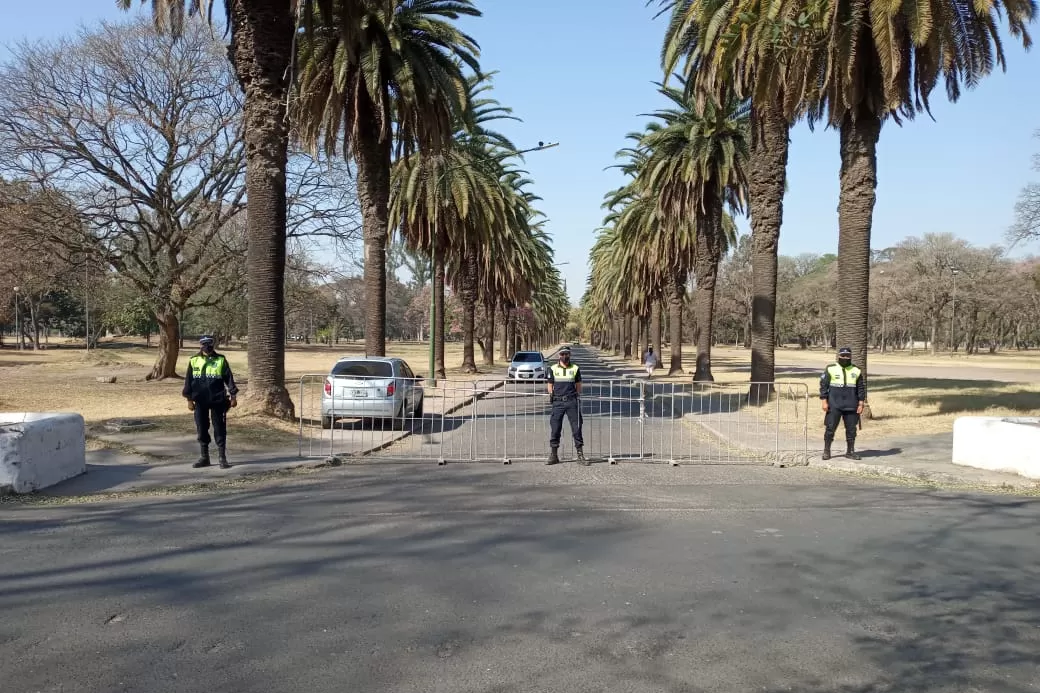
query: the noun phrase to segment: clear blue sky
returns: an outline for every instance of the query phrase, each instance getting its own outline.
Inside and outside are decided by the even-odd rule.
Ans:
[[[600,207],[604,192],[620,183],[619,173],[608,169],[627,132],[642,128],[644,114],[661,104],[651,81],[661,79],[658,56],[664,24],[642,0],[477,0],[485,17],[466,21],[465,27],[481,44],[484,69],[498,71],[495,96],[525,121],[501,126],[521,149],[542,140],[562,143],[559,148],[529,155],[527,162],[549,224],[572,298],[576,301],[584,290],[588,251],[603,214]],[[1040,141],[1031,135],[1040,127],[1040,48],[1027,52],[1007,41],[1008,72],[996,72],[954,106],[946,103],[941,85],[933,96],[934,123],[926,115],[901,127],[886,123],[879,146],[879,184],[872,243],[876,249],[893,245],[906,236],[948,231],[979,245],[999,242],[1012,220],[1016,195],[1027,181],[1040,179],[1031,169],[1031,156],[1040,151]],[[839,152],[836,132],[819,129],[811,134],[803,124],[793,131],[781,252],[785,254],[836,252]],[[121,16],[113,0],[52,0],[17,4],[0,30],[0,45],[24,38],[49,38],[75,29],[80,23]]]

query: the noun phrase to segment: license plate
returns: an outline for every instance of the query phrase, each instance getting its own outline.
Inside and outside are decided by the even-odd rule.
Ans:
[[[367,389],[356,389],[352,391],[352,398],[366,398],[370,395]]]

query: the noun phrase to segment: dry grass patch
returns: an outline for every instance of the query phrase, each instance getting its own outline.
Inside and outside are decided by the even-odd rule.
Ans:
[[[917,378],[877,375],[869,379],[869,400],[873,418],[864,421],[859,437],[864,443],[885,438],[952,432],[954,418],[970,415],[999,416],[1040,416],[1040,384],[933,378]],[[794,411],[807,412],[809,439],[822,437],[824,416],[818,400],[818,375],[829,361],[830,353],[815,352],[816,364],[806,366],[805,373],[777,378],[777,384],[784,388],[779,410],[775,403],[764,407],[748,407],[749,411],[769,422],[780,419],[782,432],[796,436],[806,418]],[[713,350],[712,369],[719,392],[732,393],[746,390],[750,367],[750,351],[724,347]],[[991,356],[963,357],[958,365],[964,368],[1000,368],[1012,363],[1019,368],[1038,367],[1040,354],[1004,356],[1000,366]],[[684,375],[669,377],[660,369],[651,382],[690,384],[695,364],[695,348],[684,349]],[[951,361],[931,364],[926,361],[892,356],[890,362],[911,365],[951,365]],[[635,361],[607,357],[613,362],[635,368]],[[803,392],[808,392],[808,404],[799,406],[796,402]],[[871,354],[871,362],[875,363],[886,357]],[[777,353],[779,362],[786,354]]]
[[[88,353],[83,349],[55,344],[49,349],[37,352],[6,349],[0,352],[0,409],[8,411],[73,411],[83,416],[92,434],[101,434],[103,421],[117,418],[139,418],[154,422],[161,430],[191,436],[194,432],[193,420],[181,395],[182,381],[177,379],[149,383],[145,378],[156,356],[156,348],[139,343],[108,343]],[[252,415],[240,409],[232,412],[230,424],[237,445],[259,448],[282,447],[295,444],[299,424]],[[347,344],[334,347],[316,346],[291,347],[286,354],[286,385],[298,405],[301,375],[327,373],[336,359],[347,355],[364,355],[363,344]],[[390,342],[387,355],[404,358],[416,373],[427,374],[427,344]],[[242,346],[232,345],[219,348],[227,357],[241,384],[247,384],[247,354]],[[470,381],[481,376],[463,375],[458,365],[462,359],[462,344],[448,343],[445,354],[450,378]],[[187,345],[178,358],[178,371],[182,374],[195,350],[193,345]],[[100,383],[96,378],[115,375],[116,383]],[[93,439],[91,445],[96,448],[105,447],[104,443]]]

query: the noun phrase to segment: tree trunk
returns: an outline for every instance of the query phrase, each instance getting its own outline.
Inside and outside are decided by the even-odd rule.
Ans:
[[[432,289],[434,293],[434,323],[432,327],[434,343],[434,363],[435,369],[434,378],[442,379],[446,377],[445,358],[445,274],[443,249],[439,248],[435,254],[433,284]]]
[[[146,380],[160,380],[177,377],[176,368],[180,348],[178,315],[174,310],[157,312],[156,317],[159,328],[158,356]]]
[[[634,359],[640,362],[642,361],[642,356],[645,351],[645,346],[646,340],[645,336],[646,322],[644,317],[638,315],[633,317],[634,347]]]
[[[930,349],[932,356],[937,355],[937,345],[938,323],[938,316],[933,315],[931,322],[930,337]]]
[[[504,362],[508,362],[511,358],[511,354],[508,353],[510,340],[509,323],[510,323],[508,306],[503,302],[501,305],[501,329],[500,338],[501,342],[500,353],[500,357]]]
[[[876,148],[881,128],[881,120],[862,106],[855,119],[848,113],[842,121],[840,130],[841,156],[839,214],[838,283],[842,298],[843,314],[837,325],[837,339],[840,347],[850,346],[855,364],[867,373],[867,345],[869,318],[869,282],[872,215],[876,200],[877,168]]]
[[[469,374],[477,372],[474,345],[476,337],[475,330],[476,305],[478,296],[477,291],[478,269],[475,249],[471,249],[466,252],[459,295],[463,308],[463,357],[462,368],[463,372]]]
[[[762,108],[751,110],[751,135],[749,201],[752,231],[752,253],[753,287],[751,330],[751,383],[768,384],[752,386],[749,395],[752,402],[766,402],[774,390],[776,341],[775,324],[777,288],[778,243],[781,230],[789,146],[789,126],[779,109],[771,101]]]
[[[622,349],[623,357],[627,360],[632,357],[632,342],[631,321],[628,315],[623,315],[620,320],[621,333],[622,337]]]
[[[485,327],[484,340],[481,344],[483,364],[489,366],[495,366],[495,361],[494,354],[496,327],[496,311],[493,300],[487,299],[484,303]]]
[[[698,231],[695,244],[695,275],[697,284],[694,300],[694,307],[698,328],[696,363],[695,373],[693,378],[694,382],[714,382],[711,370],[711,354],[714,326],[714,298],[722,245],[722,201],[713,197],[705,200],[705,210],[698,222]]]
[[[295,418],[294,405],[285,386],[285,363],[284,281],[286,249],[286,173],[288,138],[285,95],[293,41],[295,22],[288,3],[265,0],[230,0],[232,39],[229,53],[244,94],[248,248],[247,252],[248,328],[248,397],[258,411],[284,419]],[[165,337],[177,341],[177,334]]]
[[[668,375],[680,374],[684,372],[682,366],[682,322],[686,273],[679,269],[673,269],[666,271],[665,288],[669,312],[670,361]]]
[[[360,132],[364,134],[355,145],[354,154],[357,163],[356,182],[358,199],[361,207],[362,221],[365,306],[365,353],[370,356],[384,356],[386,345],[386,250],[388,230],[388,207],[390,191],[391,147],[390,137],[379,141],[380,129],[376,123],[376,107],[362,90],[362,96],[359,100],[358,117],[361,123]]]
[[[650,329],[649,344],[657,350],[658,354],[662,353],[661,347],[662,339],[662,331],[661,310],[660,301],[654,300],[651,305]]]

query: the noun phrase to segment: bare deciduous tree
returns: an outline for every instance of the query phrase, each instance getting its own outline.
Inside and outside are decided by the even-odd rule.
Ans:
[[[53,234],[53,240],[75,250],[97,252],[148,300],[159,326],[159,355],[148,378],[159,379],[174,376],[179,347],[179,316],[188,307],[200,305],[198,296],[229,258],[245,254],[244,234],[227,231],[229,221],[242,212],[244,163],[240,93],[222,49],[200,23],[189,23],[180,42],[156,33],[151,24],[142,20],[124,25],[107,24],[51,44],[19,45],[0,73],[0,134],[3,170],[43,191],[56,190],[70,197],[83,221],[85,233]]]

